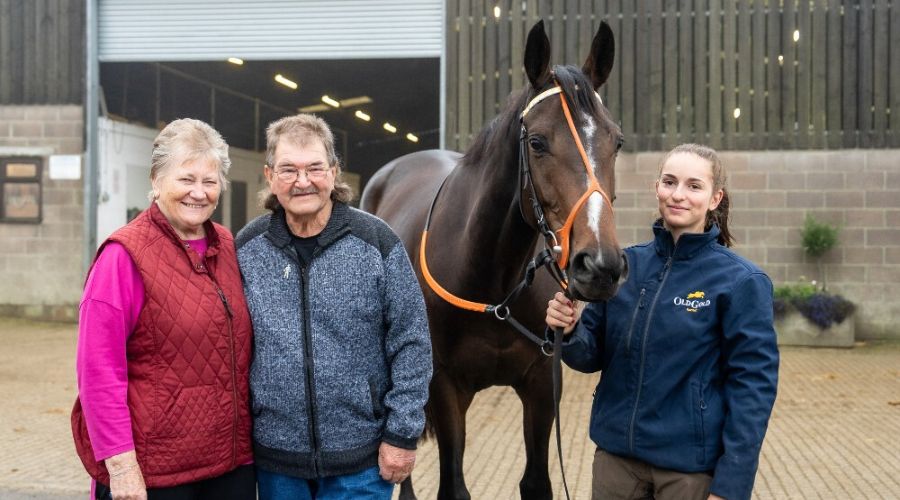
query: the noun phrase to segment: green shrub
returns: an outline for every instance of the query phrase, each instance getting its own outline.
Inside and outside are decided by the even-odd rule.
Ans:
[[[822,289],[824,292],[827,288],[826,274],[823,267],[821,257],[835,246],[838,238],[839,228],[827,223],[819,223],[812,215],[807,214],[805,221],[804,226],[801,230],[801,243],[806,253],[816,261],[819,277],[822,281]]]
[[[813,216],[808,214],[805,220],[804,226],[801,231],[802,245],[807,254],[814,258],[820,257],[836,245],[839,228],[830,224],[818,222]]]

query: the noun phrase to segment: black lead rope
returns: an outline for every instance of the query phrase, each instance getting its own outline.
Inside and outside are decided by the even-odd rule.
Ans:
[[[561,429],[560,406],[562,383],[561,354],[561,346],[563,333],[563,329],[558,327],[555,331],[553,346],[552,371],[553,391],[556,430],[556,435],[557,449],[560,468],[566,499],[570,498],[564,467],[561,440]]]

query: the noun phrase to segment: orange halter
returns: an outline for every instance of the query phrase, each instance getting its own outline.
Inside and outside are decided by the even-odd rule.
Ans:
[[[546,265],[563,290],[567,290],[567,281],[563,270],[567,267],[570,250],[570,233],[577,214],[592,194],[599,193],[612,212],[611,201],[594,174],[572,117],[562,89],[558,84],[532,98],[521,113],[522,133],[520,137],[520,158],[521,168],[531,189],[533,207],[540,232],[544,235],[546,244],[557,256],[555,261],[539,262],[537,257],[528,267],[533,270],[536,265]],[[524,119],[531,108],[549,96],[559,94],[561,105],[570,131],[578,150],[589,179],[588,187],[572,208],[562,227],[553,232],[546,221],[543,210],[537,197],[531,175],[525,143],[527,136]],[[443,187],[443,183],[434,197],[428,214],[419,249],[419,261],[424,279],[435,293],[449,303],[459,308],[475,312],[494,313],[498,319],[504,320],[509,317],[508,303],[524,289],[522,284],[500,304],[492,305],[466,300],[456,296],[442,287],[431,274],[428,268],[426,256],[426,248],[431,216],[438,197]],[[549,264],[556,264],[554,270]]]

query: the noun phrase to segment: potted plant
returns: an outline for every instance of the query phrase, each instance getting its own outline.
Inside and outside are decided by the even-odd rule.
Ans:
[[[829,224],[816,221],[812,216],[808,215],[801,233],[802,245],[807,255],[816,260],[819,275],[822,279],[821,288],[816,281],[807,282],[801,277],[801,282],[782,285],[775,288],[774,300],[775,326],[780,344],[788,345],[837,346],[848,347],[853,345],[855,336],[854,322],[851,317],[855,310],[855,305],[840,295],[828,293],[821,258],[836,245],[839,228]]]

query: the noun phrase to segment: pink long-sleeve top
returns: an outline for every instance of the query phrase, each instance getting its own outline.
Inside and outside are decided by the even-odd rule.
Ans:
[[[76,371],[79,394],[95,459],[99,461],[134,449],[130,414],[127,403],[127,376],[126,343],[135,326],[144,303],[144,287],[140,273],[126,249],[120,243],[112,242],[105,246],[95,262],[86,282],[79,313],[79,332],[76,359]],[[208,241],[204,239],[186,241],[200,256],[205,255]]]

